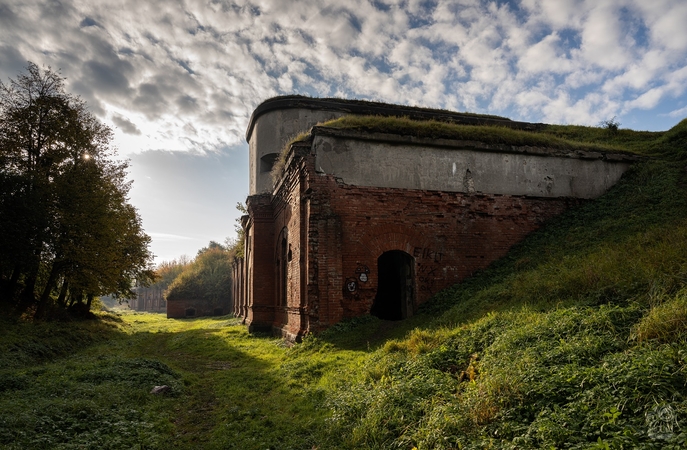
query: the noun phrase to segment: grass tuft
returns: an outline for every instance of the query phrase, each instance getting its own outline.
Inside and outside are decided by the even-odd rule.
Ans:
[[[647,341],[655,341],[660,343],[683,342],[687,341],[687,292],[682,291],[677,295],[664,303],[659,304],[653,307],[649,311],[636,326],[633,336],[640,342]]]

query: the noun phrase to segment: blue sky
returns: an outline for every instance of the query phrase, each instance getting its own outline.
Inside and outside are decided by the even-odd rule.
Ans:
[[[22,71],[27,61],[61,70],[70,91],[83,97],[100,120],[113,127],[120,155],[131,159],[131,202],[138,208],[158,261],[194,254],[210,240],[221,241],[234,235],[235,204],[247,195],[247,146],[244,136],[251,112],[263,99],[282,94],[343,97],[502,115],[522,121],[590,125],[615,117],[624,128],[665,131],[687,116],[687,3],[683,0],[523,0],[519,1],[311,0],[198,1],[194,0],[0,0],[0,78],[5,82]]]

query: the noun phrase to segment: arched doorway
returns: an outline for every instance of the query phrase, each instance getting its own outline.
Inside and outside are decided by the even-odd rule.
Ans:
[[[383,320],[401,320],[413,315],[414,307],[414,260],[410,255],[402,251],[394,250],[383,253],[378,259],[378,287],[376,296],[370,313]]]

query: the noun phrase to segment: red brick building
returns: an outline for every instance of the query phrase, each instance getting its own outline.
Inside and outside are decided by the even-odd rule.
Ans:
[[[219,316],[231,313],[230,303],[229,299],[216,301],[218,300],[196,299],[191,298],[189,299],[180,299],[168,300],[166,310],[167,314],[167,318],[186,318],[204,316]]]
[[[633,161],[629,156],[588,151],[569,152],[552,149],[485,144],[480,142],[422,138],[314,125],[346,114],[400,116],[418,120],[435,120],[474,125],[495,125],[532,131],[543,125],[515,122],[504,119],[358,101],[280,97],[263,102],[254,113],[246,136],[250,147],[250,195],[247,202],[245,259],[234,263],[234,313],[245,320],[251,330],[269,330],[295,340],[306,333],[319,331],[341,320],[370,313],[387,320],[399,320],[411,316],[418,306],[437,292],[456,283],[506,254],[509,248],[548,219],[584,199],[599,196],[615,183]],[[280,151],[293,135],[309,130],[306,138],[287,147],[284,168],[271,173]]]

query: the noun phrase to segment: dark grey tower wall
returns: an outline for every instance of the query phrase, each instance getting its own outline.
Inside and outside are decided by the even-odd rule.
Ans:
[[[319,123],[340,117],[345,114],[344,112],[298,108],[278,109],[265,112],[252,121],[252,128],[248,138],[249,148],[249,195],[271,192],[273,187],[271,173],[272,162],[282,150],[286,143],[302,132],[308,131],[311,127]]]
[[[445,122],[475,125],[493,125],[526,130],[535,130],[544,125],[513,121],[495,116],[474,115],[449,111],[357,100],[348,100],[332,98],[311,98],[300,96],[284,96],[269,99],[260,104],[253,112],[245,138],[249,144],[249,196],[273,191],[272,178],[270,173],[273,161],[292,138],[320,123],[346,115],[372,115],[405,117],[415,120],[436,120]]]

